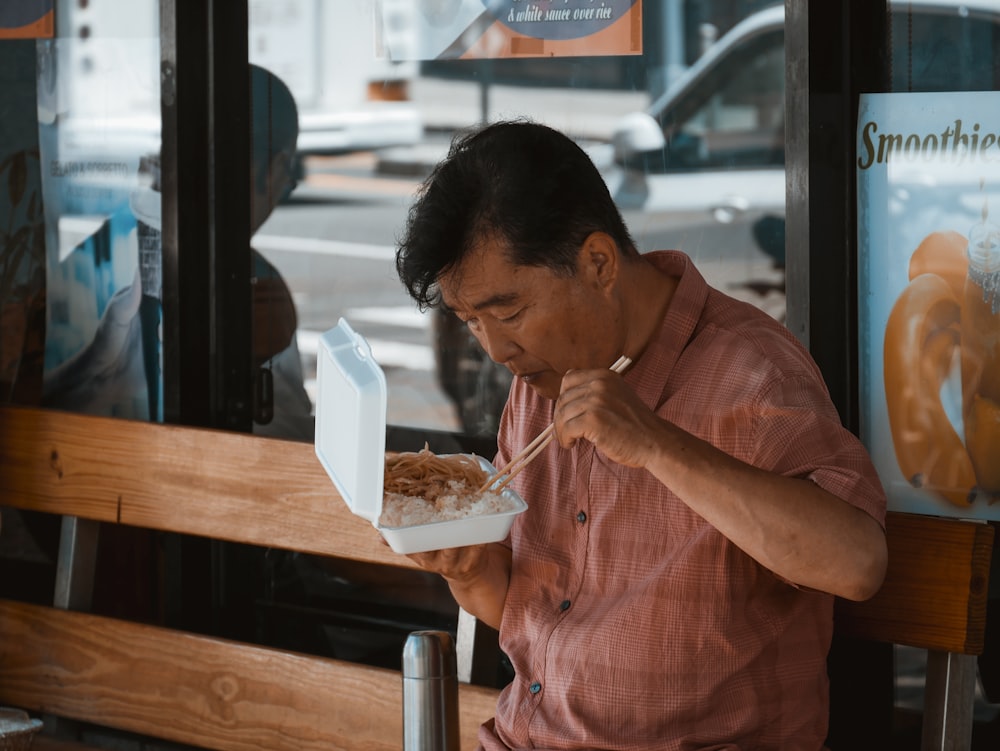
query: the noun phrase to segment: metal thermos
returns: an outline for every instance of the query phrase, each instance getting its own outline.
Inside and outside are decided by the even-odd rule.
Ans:
[[[402,662],[403,690],[403,751],[459,751],[458,683],[454,640],[449,633],[440,631],[416,631],[409,635],[404,646]]]

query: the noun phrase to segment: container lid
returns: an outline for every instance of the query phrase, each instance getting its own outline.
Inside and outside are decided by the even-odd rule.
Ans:
[[[339,492],[353,513],[376,524],[382,509],[385,448],[387,390],[384,372],[374,359],[368,342],[341,317],[337,325],[321,335],[317,364],[317,387],[315,433],[315,449],[317,456]]]

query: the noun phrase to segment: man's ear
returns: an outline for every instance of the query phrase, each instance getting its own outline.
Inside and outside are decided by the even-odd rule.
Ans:
[[[617,245],[611,236],[604,232],[596,231],[587,236],[581,247],[580,256],[580,262],[581,268],[587,276],[587,279],[603,290],[610,289],[616,280],[620,269],[621,260]]]

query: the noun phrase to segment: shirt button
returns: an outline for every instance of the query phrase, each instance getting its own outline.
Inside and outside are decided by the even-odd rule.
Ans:
[[[587,517],[586,513],[584,511],[580,511],[577,515],[576,518],[578,522],[582,524],[586,521]]]
[[[560,605],[560,610],[565,611],[569,609],[571,605],[571,603],[569,599],[562,601]]]
[[[542,687],[540,683],[534,682],[529,686],[529,690],[531,694],[536,694],[540,692]]]

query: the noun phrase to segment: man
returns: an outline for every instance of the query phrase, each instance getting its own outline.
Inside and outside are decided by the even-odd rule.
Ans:
[[[498,433],[499,467],[553,421],[558,438],[513,481],[529,505],[504,543],[412,555],[424,569],[442,574],[462,607],[495,627],[516,674],[479,736],[484,749],[821,749],[826,738],[828,707],[826,661],[832,630],[833,595],[862,600],[877,592],[885,573],[884,492],[860,442],[842,427],[814,361],[785,328],[764,314],[709,287],[685,255],[674,251],[639,255],[598,171],[572,140],[540,124],[516,122],[491,125],[458,141],[429,178],[413,207],[397,255],[397,269],[406,288],[423,305],[445,304],[464,320],[491,357],[516,375]],[[634,362],[622,376],[608,370],[621,354]]]

